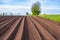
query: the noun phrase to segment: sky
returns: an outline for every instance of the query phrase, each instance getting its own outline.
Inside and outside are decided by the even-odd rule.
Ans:
[[[0,13],[4,13],[2,12],[6,13],[10,14],[8,13],[13,13],[15,15],[25,15],[27,11],[28,12],[30,13],[28,14],[31,14],[31,10],[32,4],[33,4],[39,1],[41,4],[41,14],[60,14],[60,0],[0,0]]]

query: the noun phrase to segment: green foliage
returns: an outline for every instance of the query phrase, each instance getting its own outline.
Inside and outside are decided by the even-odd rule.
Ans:
[[[26,11],[26,15],[29,15],[28,11],[27,13]]]
[[[46,15],[48,14],[44,14],[42,15]]]
[[[32,11],[32,15],[39,15],[40,12],[41,14],[40,3],[38,1],[36,4],[35,2],[32,6],[31,11]]]
[[[51,20],[56,22],[60,22],[60,15],[42,15],[41,17]]]

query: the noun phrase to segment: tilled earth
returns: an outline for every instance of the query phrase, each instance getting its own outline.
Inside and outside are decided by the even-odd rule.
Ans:
[[[38,16],[0,16],[0,40],[60,40],[60,25],[56,25],[58,24],[52,22],[52,21],[47,20]]]

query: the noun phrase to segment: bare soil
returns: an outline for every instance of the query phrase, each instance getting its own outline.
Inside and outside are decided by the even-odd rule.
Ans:
[[[0,40],[60,40],[60,24],[59,26],[60,22],[58,25],[56,22],[53,22],[49,20],[42,18],[38,16],[0,16]]]

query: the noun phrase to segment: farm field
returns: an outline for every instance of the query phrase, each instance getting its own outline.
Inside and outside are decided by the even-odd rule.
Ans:
[[[41,15],[41,17],[51,20],[55,22],[60,22],[60,15]]]
[[[60,26],[54,23],[39,16],[0,16],[0,40],[60,40],[60,32],[59,29],[60,31]]]

